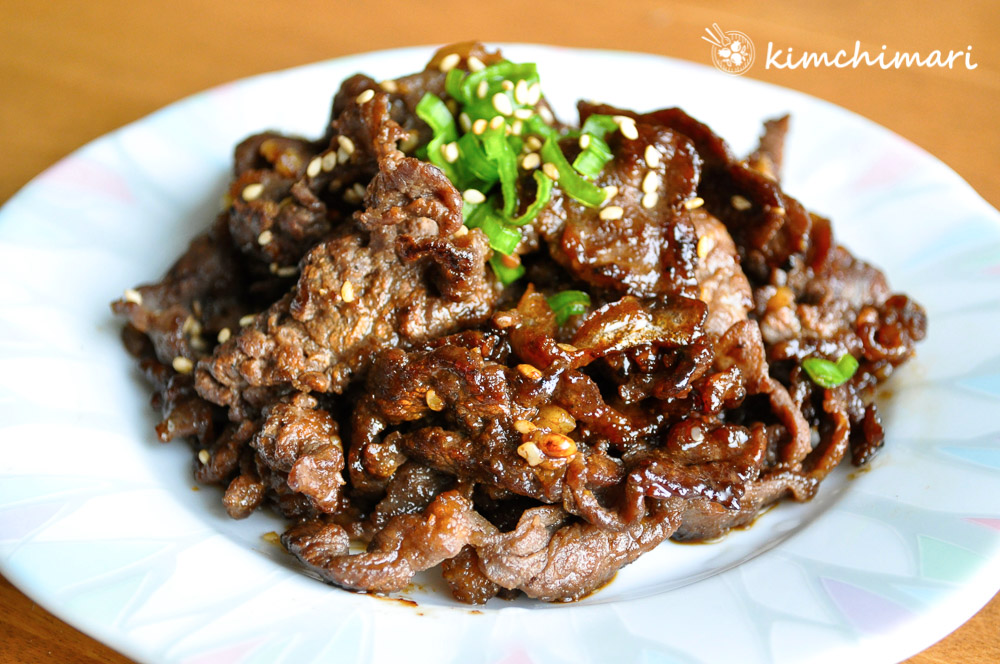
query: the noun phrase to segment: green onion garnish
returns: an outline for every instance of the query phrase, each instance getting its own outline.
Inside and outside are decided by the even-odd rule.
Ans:
[[[836,363],[817,357],[810,357],[803,360],[802,366],[814,383],[825,388],[834,388],[848,381],[855,373],[859,365],[857,360],[851,354],[844,354]]]
[[[479,137],[471,133],[466,133],[458,140],[459,156],[459,161],[467,178],[453,183],[463,190],[474,185],[467,179],[474,178],[480,181],[484,186],[474,187],[485,192],[499,179],[499,172],[497,164],[490,160]]]
[[[487,158],[496,164],[500,181],[503,200],[503,213],[506,218],[510,219],[517,210],[517,199],[516,188],[518,176],[517,158],[516,154],[509,144],[506,135],[506,125],[502,124],[499,128],[490,127],[483,135],[483,144]]]
[[[443,101],[432,93],[425,93],[415,109],[417,115],[429,125],[433,132],[433,137],[427,147],[427,160],[442,170],[448,178],[454,182],[458,179],[456,169],[445,158],[442,151],[442,147],[458,138],[453,116]]]
[[[500,256],[494,254],[489,260],[491,267],[502,284],[507,285],[515,281],[525,274],[525,269],[523,265],[519,264],[514,268],[504,265]]]
[[[588,117],[581,129],[581,133],[585,133],[603,139],[607,133],[612,132],[618,129],[618,124],[612,115],[594,114]]]
[[[549,137],[545,141],[540,151],[541,158],[545,161],[553,164],[559,172],[559,186],[571,197],[589,207],[598,207],[605,201],[606,193],[600,188],[586,180],[573,169],[563,154],[556,139]]]
[[[576,290],[565,290],[549,297],[547,301],[555,316],[557,325],[562,325],[572,316],[585,313],[589,307],[591,302],[588,294],[584,292]]]
[[[613,157],[609,146],[603,139],[594,135],[584,134],[585,136],[589,136],[589,142],[586,148],[581,151],[572,164],[574,169],[580,173],[591,178],[596,177]]]
[[[466,227],[481,229],[488,238],[491,248],[500,253],[507,255],[512,254],[521,240],[521,234],[519,230],[506,224],[501,216],[493,208],[488,202],[479,205],[465,222]]]
[[[536,170],[533,175],[537,185],[537,191],[535,200],[530,204],[524,213],[520,216],[510,220],[510,224],[516,226],[521,226],[533,220],[548,202],[551,197],[553,181],[540,170]]]
[[[457,67],[449,70],[446,76],[445,86],[447,94],[460,103],[465,103],[464,93],[462,91],[462,82],[465,77],[465,72]]]
[[[470,73],[458,68],[450,69],[445,78],[444,90],[459,106],[453,113],[442,99],[431,93],[425,94],[416,107],[416,114],[430,126],[433,136],[427,145],[418,149],[417,154],[441,169],[459,191],[475,190],[483,195],[468,193],[462,209],[466,227],[482,229],[495,253],[490,262],[499,279],[507,285],[525,273],[523,266],[512,267],[509,258],[505,263],[500,255],[512,256],[521,240],[520,226],[530,223],[551,200],[553,188],[557,184],[571,197],[585,205],[596,208],[605,201],[605,192],[586,179],[596,177],[613,157],[604,136],[618,127],[612,116],[591,115],[580,132],[560,130],[550,125],[535,110],[540,98],[536,64],[501,61]],[[518,162],[528,136],[540,138],[543,142],[540,157],[558,170],[558,182],[551,171],[534,170],[535,194],[533,202],[521,199],[520,185],[527,175]],[[559,146],[560,139],[585,135],[582,149],[571,166]],[[562,307],[556,317],[566,318],[587,309],[589,301],[584,294],[570,301],[555,300]],[[530,183],[525,193],[530,196]]]

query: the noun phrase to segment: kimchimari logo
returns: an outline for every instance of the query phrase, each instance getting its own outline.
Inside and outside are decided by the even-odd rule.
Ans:
[[[725,73],[733,75],[741,75],[751,68],[754,58],[754,44],[747,35],[738,31],[723,31],[716,22],[712,24],[714,32],[706,27],[705,31],[709,35],[700,37],[712,45],[712,61],[716,68]]]
[[[834,53],[804,51],[794,57],[792,47],[774,49],[773,42],[768,42],[764,69],[803,69],[824,67],[857,69],[859,66],[878,67],[884,70],[907,68],[912,66],[930,68],[936,67],[953,69],[956,60],[962,63],[967,70],[977,69],[978,64],[972,61],[971,44],[964,50],[949,50],[946,56],[942,50],[933,50],[923,56],[918,52],[905,52],[897,51],[891,54],[887,51],[887,45],[883,44],[879,52],[873,56],[868,50],[862,48],[860,41],[855,41],[853,52],[850,56],[845,48]]]

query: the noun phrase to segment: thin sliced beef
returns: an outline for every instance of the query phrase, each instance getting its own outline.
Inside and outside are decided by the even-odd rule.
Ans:
[[[637,138],[629,140],[619,131],[607,135],[614,158],[595,180],[597,187],[613,187],[616,193],[600,209],[588,207],[557,190],[534,224],[548,245],[550,255],[574,277],[601,291],[619,296],[627,294],[644,297],[668,294],[695,297],[694,259],[695,231],[682,202],[696,195],[701,163],[692,143],[683,136],[666,128],[640,123]],[[657,158],[646,161],[650,150]]]

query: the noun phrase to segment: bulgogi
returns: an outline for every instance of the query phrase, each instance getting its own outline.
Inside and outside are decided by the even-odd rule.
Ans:
[[[470,43],[445,47],[417,74],[379,83],[359,74],[341,84],[324,136],[313,141],[265,131],[237,145],[227,206],[159,283],[128,290],[112,309],[125,318],[124,343],[154,386],[159,440],[188,439],[195,450],[197,481],[222,486],[229,516],[243,518],[267,503],[291,520],[282,542],[301,562],[335,585],[372,592],[398,592],[419,571],[439,565],[457,600],[474,603],[521,593],[549,601],[578,599],[605,583],[617,570],[666,540],[716,538],[780,499],[809,500],[825,476],[846,456],[860,466],[883,444],[883,431],[874,397],[876,387],[911,356],[927,325],[922,307],[890,289],[882,273],[835,243],[830,224],[781,190],[778,177],[788,118],[767,122],[758,151],[740,160],[712,130],[675,108],[643,113],[580,101],[577,127],[556,121],[540,90],[537,70]],[[368,543],[365,553],[349,553],[351,540]]]

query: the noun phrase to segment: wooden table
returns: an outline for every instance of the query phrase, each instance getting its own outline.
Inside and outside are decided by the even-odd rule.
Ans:
[[[186,95],[240,77],[357,52],[475,38],[490,42],[515,41],[651,52],[708,64],[710,46],[699,38],[711,23],[749,34],[758,46],[758,61],[747,75],[800,90],[865,115],[935,154],[965,178],[994,206],[1000,206],[1000,125],[997,121],[1000,93],[1000,4],[987,0],[944,3],[897,0],[875,3],[847,0],[836,3],[746,0],[699,4],[646,0],[628,2],[508,0],[490,5],[452,0],[282,3],[273,0],[167,1],[106,0],[101,2],[4,0],[0,13],[0,150],[0,202],[9,198],[32,177],[84,143]],[[47,614],[0,577],[0,662],[122,663],[128,660]],[[972,71],[958,60],[954,69],[764,69],[766,42],[801,51],[852,51],[856,40],[875,54],[885,43],[890,51],[971,50]],[[1000,598],[996,599],[954,634],[909,661],[924,664],[1000,661]]]

